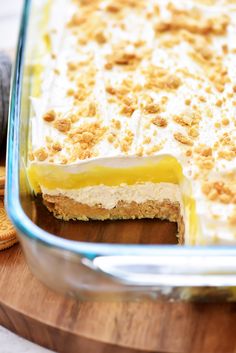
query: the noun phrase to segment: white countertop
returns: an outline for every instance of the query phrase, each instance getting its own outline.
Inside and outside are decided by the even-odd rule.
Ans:
[[[14,48],[16,44],[19,25],[20,16],[23,0],[0,0],[0,50],[4,50],[10,53],[14,53]],[[8,330],[0,326],[0,353],[46,353],[53,352],[32,343],[14,334]]]
[[[14,334],[1,326],[0,327],[0,353],[48,353],[53,352],[48,350],[30,342]]]

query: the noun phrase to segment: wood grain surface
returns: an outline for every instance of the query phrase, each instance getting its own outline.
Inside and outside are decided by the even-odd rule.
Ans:
[[[150,302],[80,302],[73,299],[68,299],[49,290],[36,279],[30,272],[25,262],[20,245],[0,253],[0,324],[35,342],[59,352],[100,353],[156,352],[189,353],[231,353],[236,352],[236,304],[224,304],[184,303],[178,302],[174,303],[161,301]]]

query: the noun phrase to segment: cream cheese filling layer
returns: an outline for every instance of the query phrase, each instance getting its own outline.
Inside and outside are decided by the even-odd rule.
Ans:
[[[178,202],[180,205],[182,215],[183,213],[183,207],[181,194],[179,186],[171,183],[154,183],[148,182],[146,183],[131,185],[124,184],[117,186],[98,185],[76,189],[69,190],[63,189],[53,189],[53,190],[42,187],[42,193],[54,196],[64,196],[72,199],[80,203],[90,206],[100,205],[106,209],[110,209],[115,208],[119,201],[129,202],[133,201],[139,204],[143,203],[149,200],[159,201],[168,200],[172,202]]]

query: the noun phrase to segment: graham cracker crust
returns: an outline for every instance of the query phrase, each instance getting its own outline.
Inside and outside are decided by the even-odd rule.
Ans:
[[[111,209],[106,209],[99,205],[91,206],[83,204],[65,196],[54,196],[46,194],[43,194],[43,201],[49,211],[53,213],[56,218],[66,220],[80,220],[84,221],[93,220],[108,220],[129,219],[156,218],[164,220],[168,220],[171,222],[176,222],[178,226],[178,233],[179,243],[184,244],[184,222],[180,210],[180,206],[178,202],[172,202],[168,200],[159,201],[149,200],[143,203],[119,201],[115,207]]]

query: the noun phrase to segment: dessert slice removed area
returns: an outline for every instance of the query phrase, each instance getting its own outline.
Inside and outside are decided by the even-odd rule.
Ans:
[[[30,183],[36,194],[42,194],[43,201],[49,211],[53,213],[55,217],[65,220],[100,220],[156,218],[177,222],[179,242],[183,244],[185,236],[185,229],[189,229],[188,220],[190,213],[194,213],[194,208],[193,200],[188,196],[190,188],[189,184],[183,176],[181,166],[174,157],[165,155],[156,157],[144,158],[115,158],[99,159],[81,164],[79,168],[74,165],[66,166],[31,164],[28,173]],[[195,214],[191,214],[192,219],[195,219]],[[196,238],[192,233],[191,237]]]

